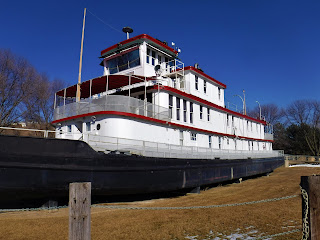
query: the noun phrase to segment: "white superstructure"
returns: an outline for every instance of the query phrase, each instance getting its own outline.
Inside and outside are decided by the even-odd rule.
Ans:
[[[168,156],[168,154],[161,155],[161,148],[165,152],[177,152],[176,157],[197,156],[201,156],[201,152],[205,152],[206,158],[243,158],[255,156],[272,156],[276,153],[272,151],[272,134],[267,132],[267,123],[263,120],[250,117],[238,112],[232,111],[225,107],[224,96],[226,85],[209,76],[196,66],[187,67],[177,58],[178,52],[162,42],[147,35],[143,34],[121,42],[102,51],[101,56],[104,75],[100,77],[81,83],[81,100],[76,102],[76,85],[64,89],[56,93],[54,121],[59,132],[55,137],[60,138],[78,139],[88,142],[95,150],[103,151],[118,150],[147,155],[151,148],[158,153],[151,156]]]

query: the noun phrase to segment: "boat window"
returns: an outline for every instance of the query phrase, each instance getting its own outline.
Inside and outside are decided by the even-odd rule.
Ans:
[[[107,64],[109,71],[109,73],[112,74],[117,73],[119,71],[117,65],[117,61],[115,57],[114,59],[112,59],[108,61],[107,60]]]
[[[97,124],[97,130],[100,130],[101,129],[101,125],[99,124]]]
[[[209,148],[213,147],[212,146],[212,137],[211,136],[207,136],[209,137]]]
[[[207,120],[210,121],[210,110],[211,109],[207,108]]]
[[[147,55],[146,62],[149,63],[150,63],[150,59],[149,61],[150,55],[150,50],[151,49],[147,48]]]
[[[200,119],[204,118],[203,117],[203,108],[200,104]]]
[[[207,91],[207,84],[205,80],[204,81],[204,93],[208,92]]]
[[[155,65],[156,52],[154,51],[152,51],[152,65]]]
[[[190,102],[190,123],[193,123],[193,104],[194,103]]]
[[[158,55],[158,64],[161,64],[162,63],[162,59],[161,55]]]
[[[192,141],[196,141],[196,133],[190,133],[190,137]]]
[[[172,118],[172,114],[173,104],[173,96],[171,95],[169,95],[169,117]]]
[[[221,137],[218,138],[219,149],[221,149]]]
[[[178,121],[179,119],[180,121],[180,98],[176,98],[176,111],[177,117],[176,115]]]
[[[221,94],[221,90],[219,86],[218,89],[218,97],[220,101]]]
[[[71,132],[72,131],[72,127],[73,126],[69,125],[67,127],[67,132]]]
[[[195,89],[198,90],[198,76],[195,76]]]
[[[87,132],[91,131],[91,123],[90,122],[86,122],[86,130]]]
[[[132,68],[140,65],[139,49],[137,49],[137,50],[129,52],[128,55],[129,67]]]
[[[139,49],[136,49],[136,50],[129,52],[120,56],[114,58],[107,61],[107,66],[109,70],[109,73],[112,74],[140,65]]]
[[[183,146],[184,136],[182,135],[184,135],[182,130],[180,130],[180,135],[179,133],[180,137],[180,145]]]
[[[183,100],[183,110],[184,122],[187,122],[187,101],[185,100]]]

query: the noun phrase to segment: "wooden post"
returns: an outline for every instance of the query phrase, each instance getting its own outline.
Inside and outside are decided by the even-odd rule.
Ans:
[[[302,195],[302,213],[303,231],[303,235],[302,239],[315,240],[320,240],[320,175],[315,176],[301,176],[301,183],[300,183]]]
[[[69,240],[91,240],[91,211],[90,206],[91,208],[91,182],[83,182],[79,183],[70,183],[69,188]]]
[[[285,159],[285,166],[287,169],[290,165],[290,163],[288,159]]]

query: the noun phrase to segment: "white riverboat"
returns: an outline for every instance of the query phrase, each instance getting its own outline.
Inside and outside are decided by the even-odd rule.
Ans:
[[[196,66],[185,66],[178,58],[178,51],[170,47],[165,43],[144,34],[128,39],[101,51],[101,63],[104,75],[58,91],[55,96],[54,123],[56,127],[55,139],[30,137],[5,136],[0,135],[0,184],[0,206],[13,202],[24,203],[27,199],[44,198],[48,200],[68,197],[69,182],[92,182],[92,196],[105,195],[122,195],[187,190],[198,189],[202,186],[267,173],[282,165],[284,161],[282,152],[272,150],[272,137],[267,122],[261,119],[256,119],[225,107],[224,96],[226,85],[208,75]]]
[[[83,140],[96,150],[104,152],[114,151],[125,152],[147,156],[162,157],[222,159],[257,157],[270,157],[279,156],[279,152],[272,150],[273,136],[266,121],[253,118],[225,107],[224,95],[226,85],[205,73],[197,66],[185,66],[178,58],[178,52],[166,44],[146,34],[142,34],[121,42],[101,51],[101,55],[103,70],[103,76],[82,83],[80,100],[76,98],[77,85],[71,86],[56,93],[55,113],[53,122],[57,127],[56,138]]]

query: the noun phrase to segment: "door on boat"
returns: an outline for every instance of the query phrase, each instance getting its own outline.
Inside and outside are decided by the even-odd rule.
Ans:
[[[184,137],[183,136],[183,131],[180,130],[180,145],[183,146]]]
[[[91,127],[92,129],[91,125],[91,121],[87,121],[89,122],[84,122],[83,125],[84,131],[83,135],[83,139],[82,140],[86,142],[89,142],[89,136],[91,132]]]

